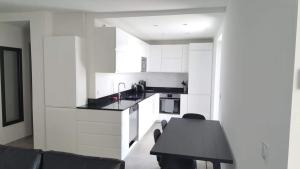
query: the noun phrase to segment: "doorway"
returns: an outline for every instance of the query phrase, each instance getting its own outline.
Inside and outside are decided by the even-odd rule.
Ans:
[[[5,144],[18,147],[29,148],[33,148],[33,135],[32,104],[32,79],[31,62],[30,27],[29,21],[17,21],[13,22],[0,22],[0,70],[1,82],[0,109],[1,113],[0,118],[0,144]]]

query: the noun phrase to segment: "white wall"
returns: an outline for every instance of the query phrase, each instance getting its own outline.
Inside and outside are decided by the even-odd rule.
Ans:
[[[97,98],[113,94],[114,93],[118,92],[118,83],[123,81],[126,85],[126,89],[122,86],[120,86],[121,91],[131,89],[131,85],[134,83],[138,83],[139,80],[145,80],[147,84],[147,86],[154,87],[182,87],[181,83],[183,80],[186,81],[188,80],[188,75],[185,73],[122,73],[118,74],[106,73],[97,73],[96,76],[96,98]]]
[[[290,133],[289,150],[289,154],[288,169],[299,169],[300,145],[300,104],[299,106],[300,100],[300,10],[298,10],[297,36],[296,41],[296,52],[295,56],[294,75],[293,92],[292,105],[291,122]],[[298,9],[300,9],[300,3],[298,3]]]
[[[49,13],[45,12],[28,12],[24,13],[1,13],[0,18],[0,22],[17,21],[30,21],[30,27],[31,50],[32,64],[32,88],[33,116],[34,148],[41,149],[45,149],[45,120],[44,83],[43,50],[43,40],[44,36],[48,36],[51,32],[51,17]]]
[[[24,113],[24,121],[16,124],[10,125],[2,128],[2,107],[1,96],[0,99],[0,124],[1,122],[0,129],[0,144],[5,144],[27,136],[32,135],[32,113],[31,78],[31,73],[29,53],[29,41],[30,43],[29,34],[29,29],[23,27],[10,24],[6,23],[0,23],[0,46],[22,48],[22,55],[23,87],[23,91]]]
[[[289,137],[289,130],[291,106],[294,58],[295,54],[296,21],[297,11],[297,0],[234,0],[230,0],[228,5],[223,34],[223,47],[221,91],[221,108],[222,116],[221,121],[229,141],[235,160],[235,167],[232,168],[241,169],[283,169],[287,168]],[[265,162],[261,156],[261,146],[262,142],[266,143],[269,148],[269,155]]]

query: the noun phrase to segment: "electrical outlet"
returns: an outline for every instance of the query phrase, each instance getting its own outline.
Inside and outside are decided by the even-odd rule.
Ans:
[[[261,147],[261,155],[264,161],[266,161],[269,157],[269,147],[266,143],[262,142]]]

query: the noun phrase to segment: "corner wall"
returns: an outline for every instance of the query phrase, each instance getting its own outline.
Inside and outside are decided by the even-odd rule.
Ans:
[[[22,69],[23,75],[23,92],[24,114],[24,121],[22,122],[11,125],[2,128],[2,107],[1,96],[0,99],[0,144],[6,144],[10,142],[14,141],[27,136],[32,135],[32,109],[31,86],[31,70],[30,66],[29,45],[30,40],[29,37],[29,31],[19,26],[12,25],[7,23],[0,23],[0,46],[13,47],[18,48],[22,48],[22,65],[23,71]]]
[[[297,15],[297,0],[231,0],[228,5],[223,33],[223,50],[221,76],[221,95],[220,112],[222,112],[221,121],[230,144],[235,160],[235,166],[226,165],[225,168],[248,169],[283,169],[287,168],[289,142],[289,135],[292,95],[293,71],[295,51],[296,25]],[[261,155],[262,143],[267,145],[267,157],[265,161]]]
[[[294,77],[293,92],[292,107],[290,131],[289,152],[289,158],[288,169],[298,169],[299,167],[300,147],[300,99],[300,10],[298,10],[298,16],[297,21],[298,19],[296,46],[295,62],[294,69]],[[298,3],[298,9],[300,9],[300,3]]]

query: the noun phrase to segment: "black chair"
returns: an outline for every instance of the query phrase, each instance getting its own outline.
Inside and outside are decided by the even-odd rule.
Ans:
[[[201,114],[187,113],[188,114],[184,114],[182,118],[187,119],[193,119],[206,120],[205,116],[201,115]]]
[[[205,116],[204,116],[200,114],[190,113],[186,113],[188,114],[184,114],[182,118],[187,119],[195,119],[202,120],[206,120]],[[206,169],[207,169],[207,161],[206,163]]]
[[[162,130],[164,130],[167,125],[167,121],[166,120],[162,120],[161,122]]]
[[[197,165],[195,160],[187,159],[177,158],[165,156],[157,156],[157,160],[159,165],[161,169],[197,169]],[[155,144],[157,141],[161,135],[161,131],[159,129],[155,129],[153,135],[154,133],[154,138]]]
[[[153,134],[154,136],[154,142],[156,143],[158,139],[161,135],[161,131],[159,129],[155,129]],[[161,167],[161,164],[160,160],[161,162],[161,157],[157,155],[156,158],[157,156],[157,160],[160,167]]]

